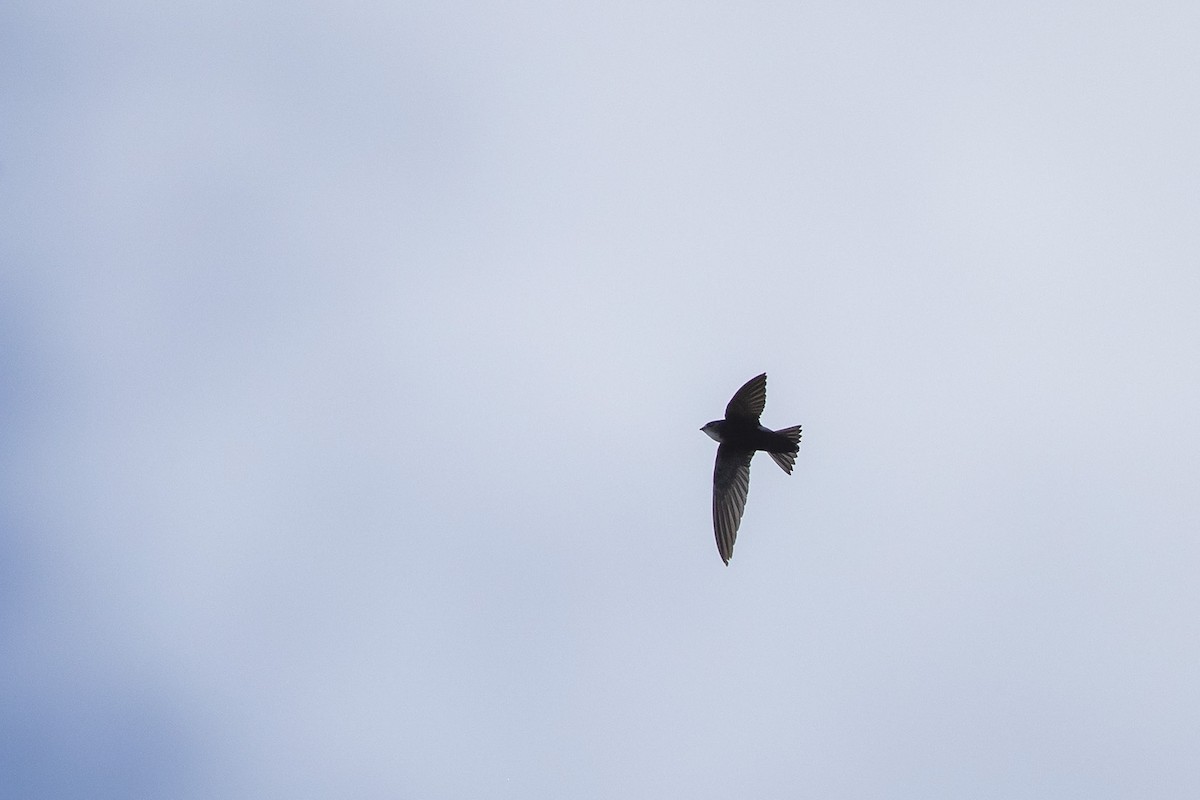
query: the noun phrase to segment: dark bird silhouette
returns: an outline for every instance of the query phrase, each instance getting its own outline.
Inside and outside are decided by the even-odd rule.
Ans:
[[[725,564],[729,563],[748,494],[750,462],[756,451],[765,451],[788,474],[792,474],[801,436],[801,425],[773,431],[758,422],[766,403],[766,373],[750,380],[737,391],[727,406],[724,419],[708,423],[700,429],[719,443],[714,472],[713,503],[713,521],[718,550]]]

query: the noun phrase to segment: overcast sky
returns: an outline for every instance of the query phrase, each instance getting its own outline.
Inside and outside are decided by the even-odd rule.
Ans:
[[[1176,798],[1200,796],[1200,12],[1195,2],[844,3],[72,2],[11,0],[0,7],[0,790],[6,798],[862,798]],[[721,564],[710,523],[714,443],[699,430],[749,377],[768,372],[767,426],[805,425],[793,476],[759,456],[734,560]]]

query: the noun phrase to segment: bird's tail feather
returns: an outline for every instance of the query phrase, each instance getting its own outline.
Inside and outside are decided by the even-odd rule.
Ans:
[[[770,452],[769,454],[774,461],[788,474],[792,473],[801,437],[801,426],[793,426],[793,427],[782,429],[774,432],[785,437],[796,446],[797,451],[780,453]]]

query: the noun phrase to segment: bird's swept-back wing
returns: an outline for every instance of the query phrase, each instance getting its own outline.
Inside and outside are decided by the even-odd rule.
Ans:
[[[750,465],[754,452],[734,449],[722,444],[718,449],[714,472],[713,503],[713,521],[718,550],[724,562],[728,565],[748,495]]]
[[[757,422],[764,410],[766,399],[766,374],[763,373],[750,380],[737,391],[727,406],[725,414],[725,420]]]

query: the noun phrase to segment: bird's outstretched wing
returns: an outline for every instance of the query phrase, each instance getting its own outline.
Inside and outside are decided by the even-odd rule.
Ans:
[[[729,562],[748,495],[750,465],[754,452],[732,448],[722,443],[718,449],[714,472],[713,503],[713,524],[719,552],[725,564]]]
[[[764,409],[766,400],[766,374],[763,373],[750,380],[737,391],[727,406],[725,414],[726,421],[742,421],[757,423]]]

